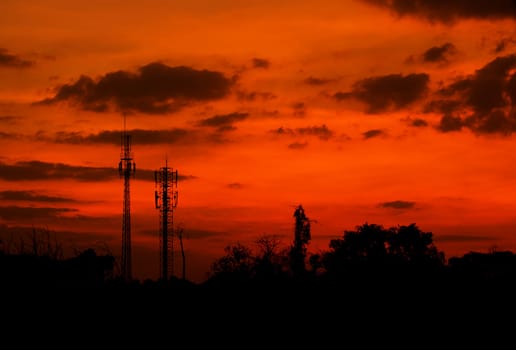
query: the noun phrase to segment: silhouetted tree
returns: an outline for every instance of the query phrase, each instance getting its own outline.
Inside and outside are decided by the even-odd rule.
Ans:
[[[343,239],[335,239],[331,240],[329,245],[332,251],[327,257],[328,258],[334,255],[340,259],[355,263],[364,262],[383,261],[388,253],[386,248],[387,240],[390,234],[388,230],[384,229],[382,225],[370,224],[366,223],[360,226],[357,226],[355,231],[346,230],[343,235]]]
[[[399,226],[396,228],[392,228],[392,233],[388,237],[388,251],[391,256],[402,262],[419,265],[443,265],[445,261],[444,253],[438,251],[437,247],[433,244],[433,234],[430,232],[424,232],[414,223],[407,226]]]
[[[11,236],[2,240],[2,250],[8,254],[23,254],[37,256],[45,256],[56,260],[64,258],[63,248],[62,243],[58,241],[56,234],[51,232],[48,228],[42,227],[32,227],[31,232],[22,232],[15,234],[11,234]]]
[[[331,240],[329,246],[331,250],[323,254],[322,262],[327,275],[332,278],[341,281],[345,279],[355,279],[366,280],[377,279],[382,273],[387,257],[387,240],[391,232],[387,230],[381,225],[367,223],[356,227],[355,231],[348,230],[344,231],[343,238]]]
[[[280,240],[276,236],[270,235],[264,235],[259,238],[255,242],[258,248],[259,253],[255,258],[255,270],[256,278],[262,280],[268,280],[277,279],[283,276],[284,272],[283,269],[284,265],[288,258],[286,252],[280,250],[281,244]]]
[[[449,259],[449,267],[451,272],[454,277],[459,278],[463,281],[475,281],[481,285],[487,282],[491,283],[496,281],[516,285],[516,254],[509,251],[496,251],[494,250],[488,253],[472,252],[465,254],[461,257],[454,257]]]
[[[293,215],[295,219],[294,239],[293,244],[290,250],[290,263],[292,272],[295,277],[303,276],[306,271],[305,258],[306,260],[307,246],[311,239],[311,227],[309,218],[306,215],[302,205],[298,205],[295,210]]]
[[[210,271],[211,274],[210,279],[230,281],[249,281],[253,276],[255,263],[255,259],[252,253],[251,249],[239,243],[233,245],[229,245],[224,248],[226,255],[218,259],[211,264]]]
[[[438,251],[433,242],[432,233],[422,231],[414,224],[386,229],[380,225],[366,223],[358,227],[353,231],[345,231],[342,239],[335,239],[330,241],[330,251],[323,254],[323,264],[326,270],[333,276],[343,277],[372,278],[387,280],[413,278],[420,280],[430,277],[429,273],[435,274],[445,263],[444,254]]]

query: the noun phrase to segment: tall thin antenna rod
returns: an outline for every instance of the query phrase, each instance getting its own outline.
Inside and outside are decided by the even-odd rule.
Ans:
[[[126,117],[124,113],[123,118],[124,125],[123,132],[121,136],[121,149],[119,167],[119,176],[124,179],[124,193],[122,225],[122,247],[121,270],[121,275],[124,280],[132,280],[132,262],[131,239],[130,199],[130,178],[135,176],[136,167],[131,149],[131,137],[126,130]]]
[[[178,202],[178,194],[177,190],[178,174],[177,170],[168,167],[168,159],[166,159],[165,166],[155,172],[155,208],[159,209],[160,219],[160,275],[162,280],[167,281],[170,277],[174,275],[174,227],[173,214]]]

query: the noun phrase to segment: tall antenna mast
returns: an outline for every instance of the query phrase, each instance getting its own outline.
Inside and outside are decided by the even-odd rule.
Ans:
[[[178,174],[177,170],[168,167],[168,160],[166,160],[165,166],[155,172],[155,208],[159,209],[160,219],[160,276],[163,281],[167,281],[170,277],[174,275],[174,229],[173,214],[178,202],[178,194],[177,190]]]
[[[130,204],[130,178],[134,176],[136,168],[131,149],[131,136],[126,131],[126,117],[124,113],[123,119],[124,125],[121,137],[121,149],[119,167],[119,177],[124,179],[124,198],[123,207],[122,230],[122,250],[121,271],[121,275],[124,280],[132,280],[132,268],[131,235]]]

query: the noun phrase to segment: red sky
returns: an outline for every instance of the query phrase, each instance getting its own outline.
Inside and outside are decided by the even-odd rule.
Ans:
[[[154,205],[154,171],[167,164],[180,173],[178,206],[174,214],[175,222],[183,227],[188,279],[202,282],[212,260],[224,255],[224,246],[238,242],[251,246],[262,235],[278,235],[286,247],[293,240],[293,208],[301,203],[312,222],[311,252],[328,249],[329,240],[366,222],[392,226],[416,223],[422,230],[433,233],[435,245],[449,257],[493,248],[516,251],[516,139],[512,134],[516,129],[516,6],[513,0],[477,1],[449,0],[444,7],[434,0],[403,0],[280,1],[193,0],[186,2],[158,0],[138,1],[3,0],[0,4],[0,232],[9,239],[33,227],[46,227],[75,249],[107,246],[118,257],[121,246],[123,181],[117,176],[123,115],[132,138],[137,173],[131,184],[131,210],[134,276],[138,278],[157,278],[159,271],[159,217]]]

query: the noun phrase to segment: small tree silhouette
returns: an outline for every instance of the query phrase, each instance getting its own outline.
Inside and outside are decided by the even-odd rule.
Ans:
[[[255,259],[255,268],[256,278],[264,280],[268,280],[282,277],[283,273],[283,264],[289,260],[285,250],[280,250],[281,242],[275,235],[263,235],[255,241],[259,252]]]
[[[239,243],[233,245],[229,245],[224,248],[226,255],[218,259],[211,264],[211,275],[210,279],[229,281],[249,281],[253,276],[253,272],[255,264],[255,259],[250,248],[249,248]]]
[[[294,277],[299,277],[304,275],[306,271],[305,263],[307,247],[311,239],[311,230],[310,221],[306,214],[302,205],[298,205],[295,210],[293,215],[295,219],[294,241],[290,251],[290,255],[291,269]]]

